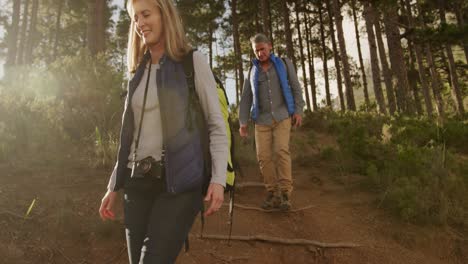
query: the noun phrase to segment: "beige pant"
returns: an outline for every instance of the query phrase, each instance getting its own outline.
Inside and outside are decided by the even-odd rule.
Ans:
[[[273,121],[273,125],[255,125],[255,134],[257,157],[259,164],[261,173],[264,179],[265,186],[267,191],[274,192],[281,191],[290,194],[292,191],[292,171],[289,147],[291,124],[291,119],[289,118],[279,122]]]

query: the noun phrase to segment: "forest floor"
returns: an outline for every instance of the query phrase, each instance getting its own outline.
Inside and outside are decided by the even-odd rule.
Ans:
[[[402,222],[380,207],[374,194],[365,191],[360,183],[360,176],[338,173],[329,162],[322,161],[318,156],[318,149],[310,148],[313,157],[299,166],[293,163],[294,191],[292,197],[293,209],[308,208],[303,210],[284,213],[235,208],[232,235],[251,237],[262,235],[284,239],[303,239],[326,243],[352,243],[352,247],[330,247],[291,245],[257,241],[230,241],[200,238],[200,220],[198,216],[191,233],[189,252],[182,252],[176,263],[340,263],[468,263],[468,238],[455,229],[441,226],[419,226]],[[124,236],[121,206],[118,206],[118,220],[111,222],[102,222],[98,215],[98,207],[107,183],[108,170],[87,169],[84,162],[71,162],[73,157],[64,155],[62,165],[44,165],[44,161],[33,162],[26,168],[12,164],[0,166],[2,173],[0,180],[0,264],[42,263],[73,264],[109,264],[128,263]],[[224,207],[217,214],[206,219],[204,235],[228,235],[228,208]],[[244,187],[236,191],[236,204],[259,207],[266,193],[262,187]],[[252,164],[243,164],[243,174],[237,182],[261,182],[260,174],[256,166]],[[317,140],[323,148],[328,144],[336,144],[332,138],[318,134]],[[23,217],[34,199],[34,204],[27,218]]]

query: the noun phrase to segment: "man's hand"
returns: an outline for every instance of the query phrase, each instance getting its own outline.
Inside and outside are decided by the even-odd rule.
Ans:
[[[297,114],[293,114],[292,118],[293,124],[294,127],[296,128],[301,126],[302,124],[302,119],[301,115]]]
[[[100,216],[103,221],[107,219],[114,220],[115,218],[114,210],[114,206],[115,200],[117,196],[117,192],[113,192],[108,190],[107,192],[102,199],[99,211]]]
[[[240,136],[244,138],[248,136],[248,125],[246,124],[242,125],[241,124],[239,130]]]
[[[220,209],[224,200],[224,188],[222,185],[215,183],[210,183],[209,188],[208,186],[207,194],[205,198],[205,201],[210,202],[209,208],[206,211],[204,215],[205,217],[211,215]]]

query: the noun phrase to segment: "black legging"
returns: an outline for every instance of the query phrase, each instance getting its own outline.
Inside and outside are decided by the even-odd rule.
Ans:
[[[126,182],[124,194],[124,213],[127,243],[130,264],[163,264],[174,263],[187,237],[196,216],[200,210],[202,205],[202,195],[200,190],[176,194],[172,194],[165,192],[165,182],[153,179],[130,179]]]

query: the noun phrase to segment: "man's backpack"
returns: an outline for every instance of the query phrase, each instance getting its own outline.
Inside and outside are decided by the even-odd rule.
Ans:
[[[208,131],[206,128],[206,122],[200,105],[198,96],[195,89],[195,74],[193,62],[193,52],[196,50],[191,50],[183,59],[183,65],[189,91],[189,106],[187,110],[189,112],[194,110],[198,112],[198,118],[197,122],[202,128],[202,141],[204,152],[204,171],[207,176],[204,183],[203,192],[205,195],[211,179],[211,156],[209,152],[209,146]],[[229,237],[231,236],[234,204],[235,182],[235,172],[234,168],[238,167],[234,157],[234,136],[232,132],[232,123],[228,112],[229,103],[223,84],[216,75],[214,75],[217,85],[217,92],[223,118],[225,122],[230,151],[228,159],[228,163],[226,167],[227,173],[226,185],[225,192],[229,192],[229,225],[230,223]],[[201,232],[203,236],[204,222],[203,211],[202,209],[201,218],[202,229]],[[192,126],[194,124],[187,124],[188,127]]]

